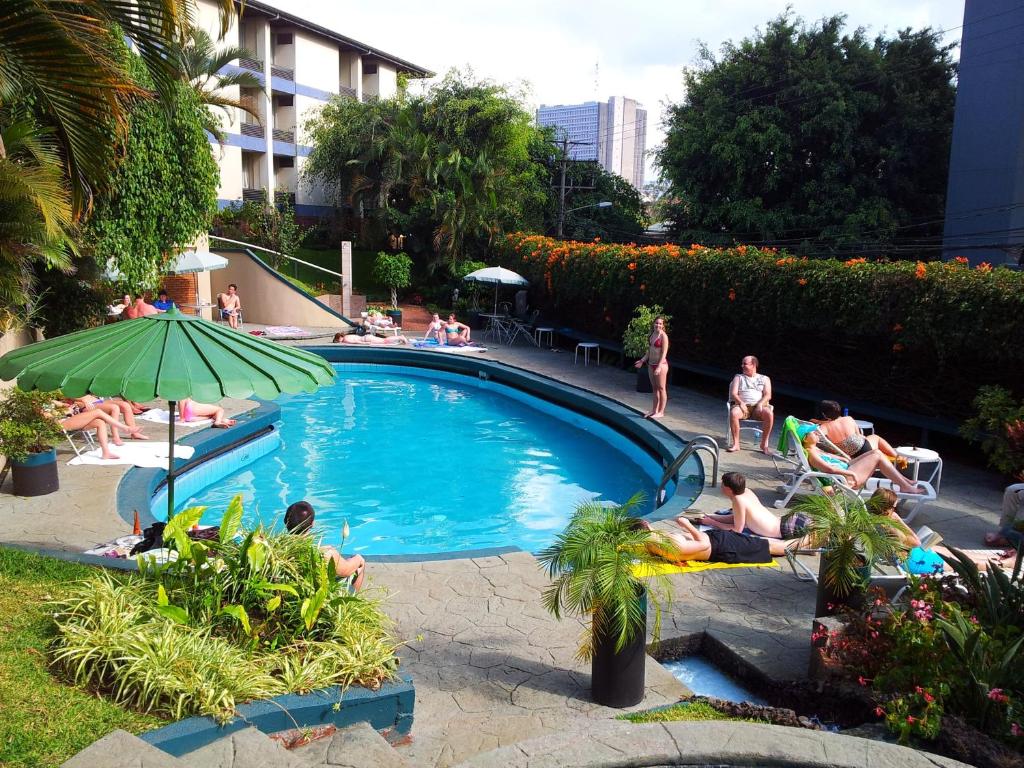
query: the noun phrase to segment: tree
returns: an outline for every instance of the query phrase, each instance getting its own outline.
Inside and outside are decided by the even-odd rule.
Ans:
[[[315,148],[306,165],[306,178],[336,191],[338,203],[348,204],[374,222],[373,239],[380,243],[389,233],[406,235],[412,253],[423,256],[428,268],[481,255],[495,234],[506,229],[540,226],[548,199],[547,172],[535,157],[538,132],[518,96],[501,86],[453,71],[424,96],[414,97],[401,93],[394,99],[361,103],[343,97],[335,99],[307,126]]]
[[[100,197],[85,228],[86,240],[100,264],[112,261],[133,290],[154,287],[174,252],[208,229],[216,206],[216,192],[220,173],[211,152],[204,128],[209,115],[192,88],[182,82],[174,87],[171,110],[153,102],[141,102],[133,108],[128,118],[128,131],[122,148],[123,157],[113,174],[109,192]],[[146,73],[137,61],[129,61],[136,77],[145,82]]]
[[[180,52],[183,79],[195,90],[200,103],[209,108],[217,108],[230,115],[233,108],[250,114],[258,122],[262,122],[258,112],[242,100],[225,95],[224,89],[236,86],[263,89],[261,79],[254,73],[241,70],[230,72],[224,69],[232,61],[242,58],[255,58],[254,54],[243,47],[227,46],[218,50],[213,40],[205,30],[194,28],[189,31],[188,40]],[[208,119],[204,128],[223,142],[224,132],[212,109],[207,109]]]
[[[921,252],[914,245],[941,234],[938,222],[942,219],[955,94],[950,46],[941,46],[931,30],[902,30],[893,38],[868,40],[863,30],[843,34],[844,17],[835,15],[810,28],[787,13],[769,22],[766,29],[736,44],[726,43],[719,60],[704,47],[699,68],[685,73],[686,98],[668,111],[666,141],[657,159],[668,182],[675,236],[683,240],[723,244],[743,242],[794,247],[814,255],[849,250],[871,254]]]
[[[563,232],[566,238],[579,240],[590,240],[596,238],[611,242],[635,242],[641,239],[646,225],[643,202],[639,192],[632,184],[617,174],[608,172],[596,162],[576,163],[567,165],[567,184],[570,189],[577,186],[589,188],[572,193],[567,197],[566,208],[572,212],[566,214]],[[559,201],[557,194],[552,194],[547,218],[549,231],[556,231]],[[599,202],[612,202],[612,207],[596,207]]]

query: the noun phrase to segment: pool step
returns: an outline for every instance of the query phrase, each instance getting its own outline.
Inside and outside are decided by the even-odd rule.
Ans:
[[[292,754],[303,768],[411,768],[410,764],[375,730],[367,723],[363,722],[339,730],[330,738],[320,739],[292,750]]]

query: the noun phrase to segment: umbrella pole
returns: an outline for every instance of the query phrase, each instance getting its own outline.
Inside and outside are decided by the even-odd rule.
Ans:
[[[498,283],[495,283],[494,302],[494,314],[497,315],[498,292]]]
[[[169,401],[169,451],[167,484],[168,490],[167,501],[168,505],[167,510],[167,522],[171,520],[174,514],[174,481],[175,477],[174,464],[175,428],[176,416],[176,401]]]

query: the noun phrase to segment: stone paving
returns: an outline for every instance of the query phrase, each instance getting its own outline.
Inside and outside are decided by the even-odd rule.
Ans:
[[[556,622],[541,608],[540,593],[547,581],[530,554],[516,553],[494,557],[410,563],[371,563],[371,582],[392,592],[386,606],[406,644],[401,651],[404,670],[413,676],[417,692],[413,743],[401,750],[411,764],[448,766],[517,741],[587,726],[615,714],[588,700],[589,672],[572,658],[581,626],[576,620]],[[721,641],[773,680],[803,677],[807,667],[814,587],[797,581],[787,569],[753,568],[712,571],[675,577],[676,597],[662,628],[666,639],[704,631]],[[17,499],[0,491],[0,541],[79,551],[126,532],[115,513],[113,495],[123,468],[61,467],[62,491],[40,500]],[[1001,486],[995,474],[947,462],[939,501],[923,508],[914,524],[927,524],[943,533],[950,544],[976,547],[998,516]],[[601,393],[643,410],[651,396],[634,393],[635,374],[609,366],[573,366],[571,353],[524,347],[492,347],[486,356]],[[719,399],[672,387],[665,425],[685,438],[706,433],[722,441],[725,422],[724,395]],[[766,505],[774,501],[778,479],[770,459],[751,449],[722,456],[721,470],[742,470]],[[675,700],[685,689],[651,660],[644,708]],[[707,488],[694,506],[704,512],[727,506],[716,488]],[[233,412],[247,405],[236,401]]]

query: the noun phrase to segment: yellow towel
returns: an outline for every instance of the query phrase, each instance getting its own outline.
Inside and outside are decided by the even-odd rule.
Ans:
[[[758,567],[778,567],[778,563],[774,559],[766,563],[748,563],[730,564],[718,562],[700,561],[688,561],[684,563],[675,563],[667,562],[647,564],[637,564],[633,566],[633,575],[637,578],[644,578],[654,576],[680,573],[689,573],[715,569]]]

